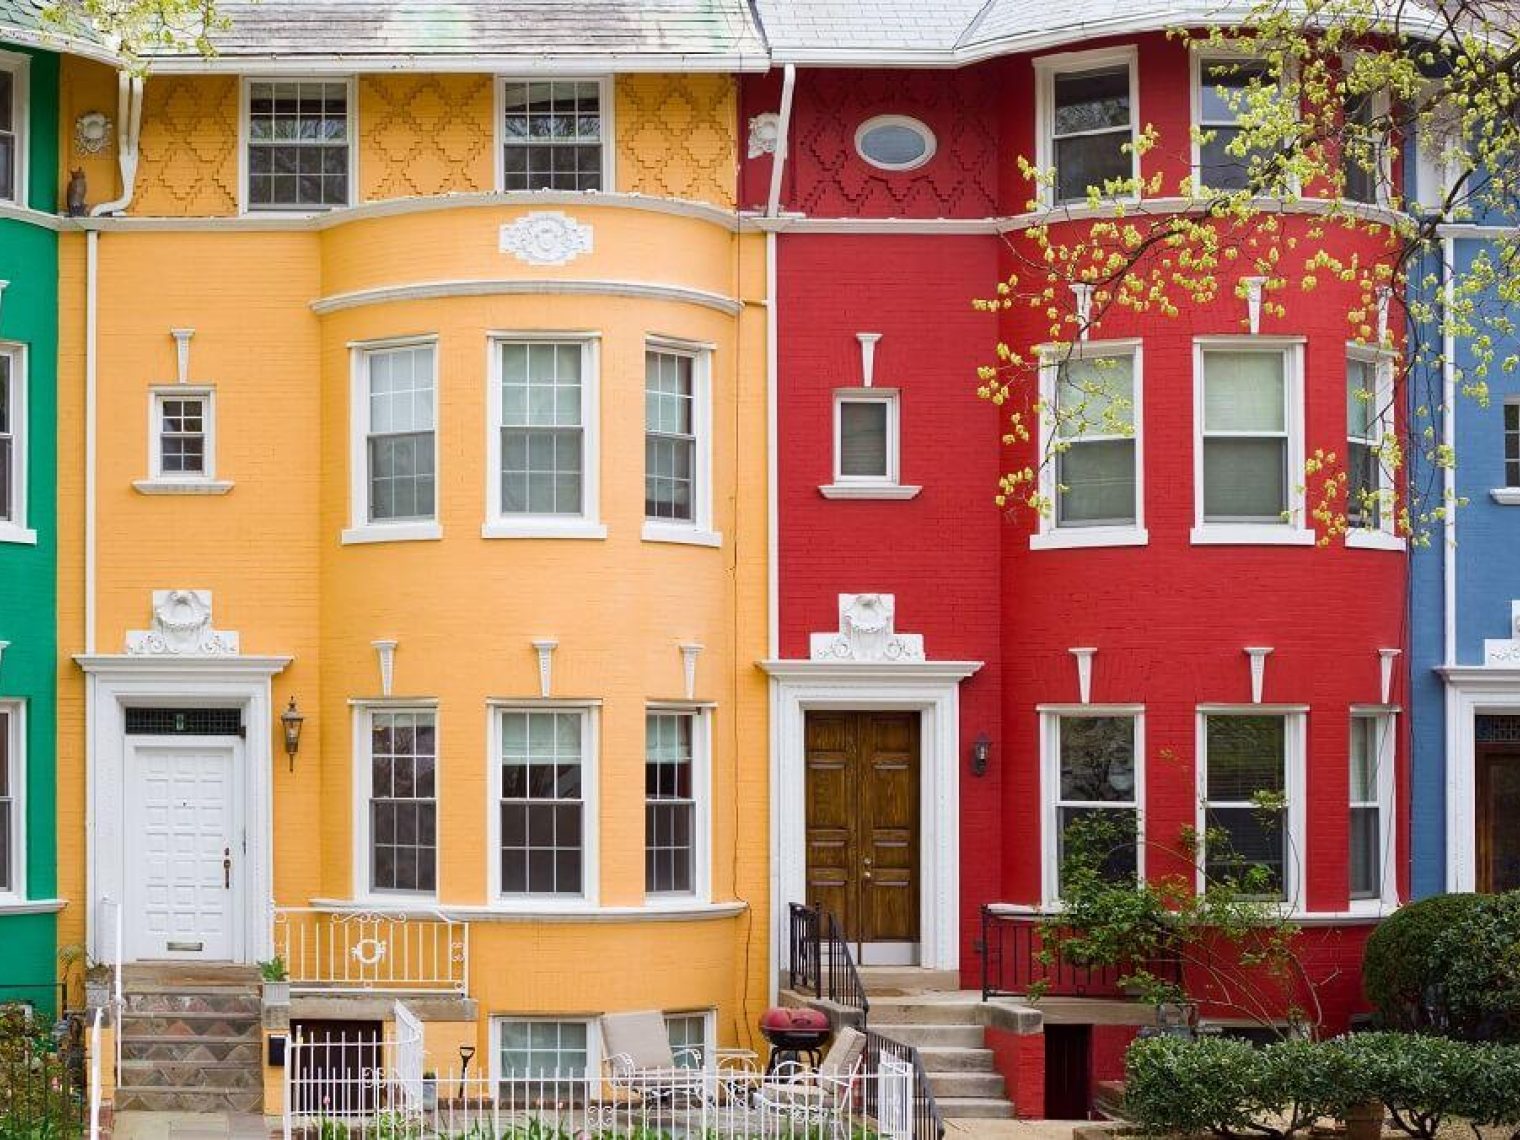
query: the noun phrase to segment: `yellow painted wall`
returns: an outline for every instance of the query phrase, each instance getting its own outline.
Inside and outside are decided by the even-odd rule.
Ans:
[[[117,153],[118,82],[116,70],[104,64],[64,54],[61,58],[60,93],[59,200],[56,207],[61,213],[65,207],[65,194],[72,170],[83,169],[88,189],[87,202],[92,205],[116,199],[120,189]],[[104,149],[95,154],[87,154],[78,149],[74,136],[75,124],[82,115],[92,112],[104,113],[112,121],[111,133]]]
[[[492,78],[484,75],[407,75],[365,75],[358,80],[361,147],[359,169],[360,197],[363,201],[465,192],[488,192],[494,186],[494,99]]]
[[[731,208],[737,199],[738,139],[737,83],[731,76],[649,74],[619,76],[616,83],[617,182],[620,190],[659,196],[695,199]]]
[[[235,215],[239,194],[239,79],[234,76],[155,76],[145,82],[142,128],[136,195],[129,212],[133,215],[179,217]]]

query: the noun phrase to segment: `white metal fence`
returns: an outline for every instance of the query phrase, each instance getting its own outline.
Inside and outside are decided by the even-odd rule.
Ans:
[[[468,926],[438,914],[422,916],[368,912],[336,912],[313,909],[275,907],[272,911],[272,942],[274,953],[285,961],[293,992],[343,988],[386,993],[466,992],[468,977]]]

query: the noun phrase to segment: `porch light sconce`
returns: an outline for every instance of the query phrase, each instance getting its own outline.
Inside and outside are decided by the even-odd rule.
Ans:
[[[704,647],[698,643],[681,643],[678,647],[682,657],[685,700],[694,700],[696,685],[696,671],[698,658]]]
[[[541,692],[541,697],[545,699],[549,698],[552,687],[552,656],[558,645],[557,640],[546,639],[532,641],[532,646],[537,655]]]
[[[175,342],[177,363],[177,377],[179,385],[188,383],[190,371],[190,341],[196,331],[192,328],[174,328],[169,331]]]
[[[1092,665],[1097,649],[1093,647],[1077,647],[1069,649],[1069,653],[1075,658],[1078,672],[1079,694],[1080,703],[1085,705],[1090,703],[1091,699]]]
[[[990,755],[991,741],[987,733],[981,732],[974,740],[971,748],[970,761],[971,774],[975,777],[984,777],[988,769]]]
[[[392,695],[394,671],[394,657],[398,642],[392,638],[372,641],[372,647],[377,651],[379,662],[382,696],[387,698]]]
[[[881,340],[883,334],[866,332],[856,333],[856,338],[860,346],[863,387],[872,388],[874,380],[874,364],[876,344]]]
[[[1380,661],[1380,682],[1381,702],[1384,706],[1390,704],[1392,687],[1393,669],[1395,659],[1401,655],[1401,650],[1396,648],[1383,648],[1378,650]]]
[[[1252,704],[1261,704],[1263,699],[1266,658],[1273,653],[1273,649],[1269,647],[1246,647],[1244,651],[1250,659]]]
[[[286,750],[292,773],[294,769],[294,761],[299,749],[304,720],[304,716],[298,709],[296,699],[293,695],[286,710],[280,716]]]
[[[1242,283],[1244,287],[1248,310],[1249,329],[1252,335],[1259,334],[1262,314],[1264,289],[1267,282],[1267,277],[1253,276],[1243,278]]]

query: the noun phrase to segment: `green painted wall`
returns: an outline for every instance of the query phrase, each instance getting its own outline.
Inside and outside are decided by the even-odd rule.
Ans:
[[[23,701],[26,712],[26,897],[31,900],[54,899],[57,889],[56,712],[56,555],[58,268],[56,233],[34,221],[0,217],[0,280],[10,281],[0,302],[0,340],[26,346],[26,525],[38,534],[35,546],[0,541],[0,639],[11,642],[0,662],[0,698]],[[6,914],[0,905],[0,997],[30,1000],[51,1015],[55,1007],[56,923],[54,914]],[[48,53],[25,51],[31,57],[28,135],[28,203],[46,214],[55,211],[58,191],[58,58]]]

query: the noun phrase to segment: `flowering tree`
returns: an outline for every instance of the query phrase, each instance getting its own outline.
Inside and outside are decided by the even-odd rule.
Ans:
[[[1165,320],[1235,291],[1243,325],[1283,318],[1290,297],[1320,293],[1309,305],[1343,308],[1346,335],[1373,363],[1362,400],[1364,446],[1311,446],[1298,479],[1311,520],[1322,544],[1354,527],[1385,524],[1418,544],[1459,504],[1440,492],[1440,472],[1455,461],[1438,428],[1448,366],[1460,395],[1486,403],[1488,375],[1517,368],[1512,307],[1520,295],[1520,239],[1500,235],[1468,265],[1443,263],[1442,224],[1520,216],[1520,24],[1507,5],[1484,0],[1437,0],[1429,7],[1402,0],[1263,0],[1239,26],[1172,32],[1199,53],[1206,124],[1181,141],[1144,124],[1130,146],[1137,170],[1166,166],[1190,172],[1169,186],[1163,174],[1110,178],[1073,203],[1053,171],[1020,161],[1038,195],[1029,205],[1031,222],[1008,237],[1012,268],[993,296],[975,303],[1014,328],[979,373],[979,392],[1007,415],[1004,439],[1018,458],[1000,482],[998,505],[1049,514],[1060,492],[1058,458],[1085,434],[1132,435],[1134,416],[1123,388],[1104,375],[1103,361],[1074,368],[1083,341],[1100,338],[1106,322]],[[1464,370],[1448,357],[1459,340],[1469,350]],[[1406,195],[1417,144],[1419,152],[1417,193]],[[1040,387],[1041,369],[1057,371],[1060,381]]]
[[[212,34],[228,24],[217,0],[49,0],[44,9],[44,17],[66,32],[90,31],[118,50],[128,65],[137,68],[143,66],[143,54],[153,49],[194,50],[208,55],[213,53]]]

